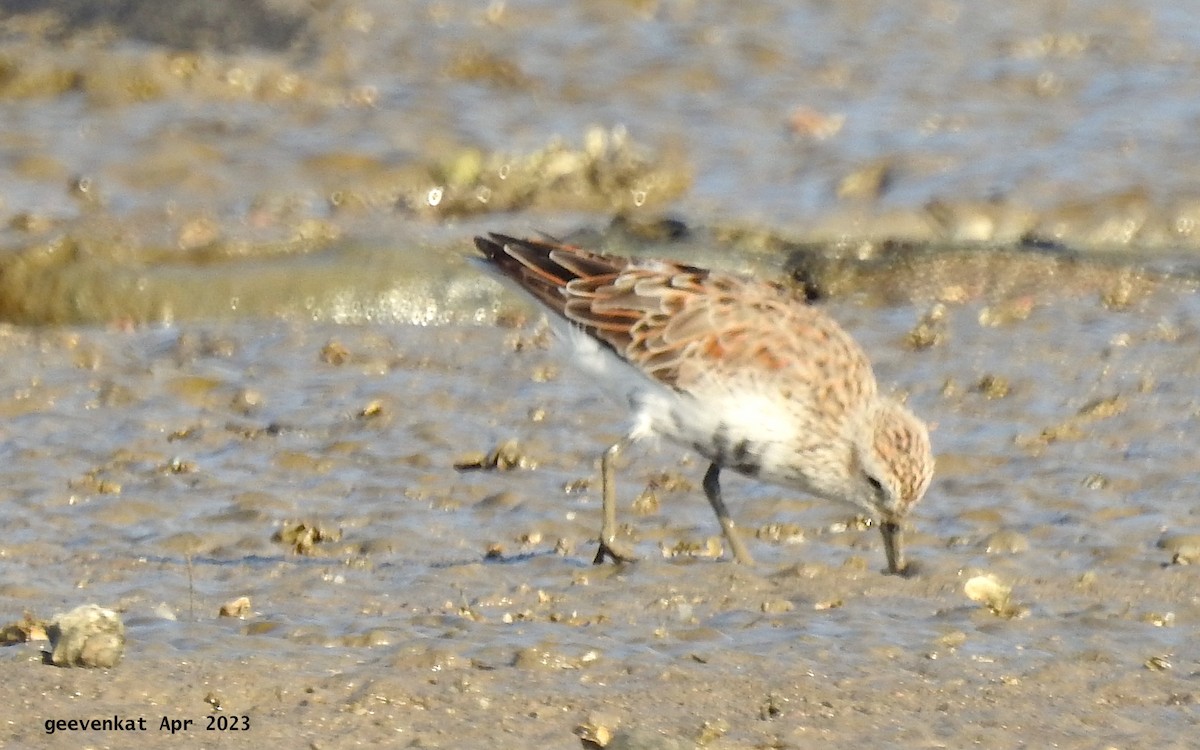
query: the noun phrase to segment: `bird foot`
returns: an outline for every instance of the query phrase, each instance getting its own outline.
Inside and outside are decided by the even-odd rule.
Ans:
[[[636,562],[638,558],[631,549],[613,540],[606,541],[601,540],[596,554],[593,560],[593,565],[599,565],[603,564],[606,558],[611,558],[614,563],[629,563]]]

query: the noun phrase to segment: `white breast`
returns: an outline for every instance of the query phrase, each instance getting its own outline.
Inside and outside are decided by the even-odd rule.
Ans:
[[[776,390],[748,378],[731,381],[714,379],[697,385],[684,394],[650,378],[578,328],[558,319],[550,321],[562,342],[565,355],[614,401],[630,407],[633,417],[629,438],[636,440],[664,440],[696,451],[702,456],[729,469],[776,484],[795,488],[813,494],[828,495],[828,488],[822,478],[806,476],[796,458],[806,452],[810,463],[825,463],[813,453],[827,452],[833,447],[800,419]]]

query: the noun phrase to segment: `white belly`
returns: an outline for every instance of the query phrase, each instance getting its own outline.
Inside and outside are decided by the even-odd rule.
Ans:
[[[826,430],[815,429],[775,390],[747,380],[733,382],[715,379],[682,393],[648,377],[576,327],[554,319],[553,323],[574,364],[589,375],[597,386],[615,400],[633,411],[633,424],[628,436],[633,440],[660,439],[691,449],[722,467],[772,483],[827,497],[831,494],[820,476],[810,476],[803,470],[810,465],[823,463],[821,453],[833,451]],[[801,454],[807,454],[806,461],[796,461]]]

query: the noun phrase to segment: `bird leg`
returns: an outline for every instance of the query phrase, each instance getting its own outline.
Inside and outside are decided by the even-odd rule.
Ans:
[[[725,537],[728,541],[732,550],[736,562],[748,565],[754,565],[753,558],[741,540],[737,533],[735,525],[722,499],[719,483],[719,476],[720,468],[716,463],[712,463],[706,473],[703,482],[703,486],[706,496],[720,523]]]
[[[632,550],[617,541],[616,498],[613,463],[630,440],[625,438],[609,447],[602,456],[601,466],[603,517],[598,549],[592,564],[601,565],[608,556],[615,562],[633,562],[638,559]]]

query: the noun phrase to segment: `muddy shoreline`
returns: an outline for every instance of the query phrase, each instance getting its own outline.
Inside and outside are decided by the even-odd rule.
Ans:
[[[645,562],[623,568],[590,566],[599,511],[595,477],[597,452],[622,431],[622,416],[547,349],[537,324],[417,327],[240,321],[152,328],[5,329],[1,342],[9,365],[0,384],[6,454],[5,611],[45,617],[90,600],[120,611],[130,641],[124,662],[112,670],[66,670],[42,664],[43,642],[4,647],[6,702],[24,707],[5,738],[17,745],[150,746],[164,741],[156,732],[43,735],[43,719],[104,715],[250,715],[254,729],[237,741],[449,747],[475,741],[577,747],[576,731],[610,731],[611,747],[802,746],[816,736],[847,744],[886,734],[906,741],[1015,747],[1049,736],[1063,747],[1093,747],[1096,737],[1175,746],[1194,720],[1194,662],[1186,646],[1200,613],[1186,593],[1192,573],[1159,539],[1192,531],[1189,451],[1160,436],[1192,429],[1194,294],[1158,286],[1114,309],[1097,292],[1073,297],[1045,287],[1001,317],[982,299],[945,305],[935,342],[914,348],[912,334],[928,309],[858,297],[825,302],[872,353],[882,377],[933,422],[939,476],[914,522],[911,551],[921,573],[911,580],[885,576],[877,534],[836,508],[734,478],[726,490],[761,565],[749,570],[711,557],[661,557],[658,549],[703,548],[718,532],[696,487],[703,466],[672,448],[636,452],[618,475],[626,520]],[[515,438],[534,468],[462,472],[455,462]],[[963,592],[967,579],[989,574],[1012,587],[1015,617],[999,616]],[[324,531],[305,549],[278,536],[299,523]],[[667,473],[679,479],[639,513],[635,501]],[[218,617],[219,606],[242,595],[251,601],[243,618]],[[217,742],[198,729],[175,737],[197,747]]]
[[[0,27],[0,508],[0,629],[97,602],[124,619],[127,652],[111,670],[49,666],[43,639],[0,645],[0,747],[527,747],[690,748],[924,746],[1188,747],[1197,725],[1195,443],[1197,431],[1197,169],[1195,12],[1165,0],[1014,3],[983,15],[950,4],[638,3],[394,3],[366,0],[176,3],[199,14],[188,28],[147,1],[9,3]],[[599,519],[596,458],[625,428],[624,415],[554,353],[538,317],[465,264],[472,234],[549,232],[608,252],[661,255],[800,284],[865,345],[882,380],[931,423],[938,473],[909,533],[917,577],[885,577],[878,534],[846,511],[733,477],[724,491],[760,565],[746,570],[721,557],[696,458],[665,446],[632,452],[617,474],[626,532],[644,560],[630,567],[590,566]],[[48,720],[146,718],[147,730],[46,730]],[[505,445],[517,458],[507,470],[461,470]],[[212,717],[246,719],[245,729],[208,729]]]

